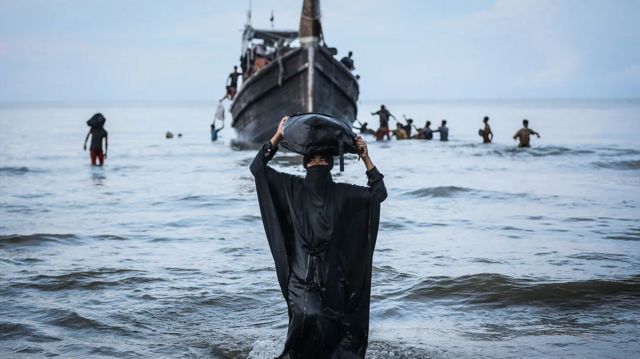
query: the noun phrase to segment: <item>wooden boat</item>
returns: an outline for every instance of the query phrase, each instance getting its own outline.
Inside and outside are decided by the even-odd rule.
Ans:
[[[319,0],[304,0],[299,31],[274,31],[253,29],[248,21],[243,36],[243,54],[252,54],[251,41],[262,40],[262,46],[272,53],[270,63],[246,79],[235,97],[230,109],[233,119],[232,126],[236,129],[238,141],[252,143],[265,141],[274,133],[281,118],[286,115],[308,112],[322,113],[346,119],[352,123],[356,118],[359,87],[357,80],[348,68],[335,58],[336,51],[326,45],[323,39],[320,18]],[[300,46],[294,47],[288,46],[298,39]]]

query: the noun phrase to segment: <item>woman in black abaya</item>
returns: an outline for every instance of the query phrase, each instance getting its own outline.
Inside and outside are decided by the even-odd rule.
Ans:
[[[372,259],[378,229],[380,203],[388,196],[382,176],[369,158],[367,146],[362,138],[357,137],[355,143],[359,155],[367,169],[368,187],[337,183],[332,180],[333,155],[326,153],[312,153],[304,156],[305,178],[279,172],[266,165],[277,151],[288,118],[284,117],[280,123],[275,135],[259,151],[250,167],[256,181],[257,193],[266,234],[274,260],[280,288],[288,306],[289,324],[285,347],[279,358],[364,358],[367,346]]]

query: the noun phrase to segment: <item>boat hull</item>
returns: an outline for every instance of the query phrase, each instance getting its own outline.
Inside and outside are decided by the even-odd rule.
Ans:
[[[291,50],[268,65],[245,82],[233,102],[230,109],[233,119],[233,126],[237,133],[237,141],[253,143],[266,141],[274,133],[281,118],[286,115],[309,112],[322,113],[345,119],[352,123],[357,117],[357,101],[359,94],[359,87],[356,79],[344,65],[335,59],[327,49],[312,43]]]

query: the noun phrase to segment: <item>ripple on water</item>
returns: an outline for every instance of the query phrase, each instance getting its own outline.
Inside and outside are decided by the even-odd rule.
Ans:
[[[596,150],[587,149],[571,148],[560,146],[555,146],[538,146],[530,148],[505,147],[494,150],[491,154],[498,156],[521,156],[542,157],[571,156],[590,155],[596,153]]]
[[[474,190],[470,188],[459,187],[455,186],[441,186],[435,187],[424,188],[409,192],[405,193],[406,196],[416,197],[419,198],[426,197],[441,198],[452,197],[457,195],[463,193],[473,192]]]
[[[472,188],[455,186],[438,186],[436,187],[427,187],[403,193],[401,196],[409,198],[432,198],[436,199],[445,198],[458,198],[456,197],[469,198],[490,199],[493,201],[498,200],[521,199],[525,199],[529,200],[534,199],[552,199],[559,198],[556,196],[540,196],[529,193],[515,193],[481,190]]]
[[[72,234],[59,234],[39,233],[35,233],[37,234],[21,235],[16,234],[10,235],[0,235],[0,247],[5,246],[35,245],[39,245],[47,243],[60,243],[63,241],[71,241],[77,239],[77,236]]]
[[[468,304],[493,307],[504,307],[516,305],[543,306],[562,308],[578,308],[591,305],[610,304],[616,302],[622,306],[637,306],[637,302],[640,297],[640,276],[634,276],[618,279],[595,279],[582,281],[560,282],[547,282],[526,278],[516,278],[504,275],[492,273],[483,273],[456,277],[431,277],[420,280],[411,287],[389,295],[398,295],[408,300],[434,300],[438,299],[451,300]]]
[[[595,167],[607,169],[620,170],[640,170],[640,160],[625,160],[623,161],[608,161],[594,162],[593,164]]]
[[[120,334],[130,334],[127,329],[117,326],[109,325],[97,320],[86,317],[72,310],[58,309],[50,309],[46,311],[46,323],[64,328],[70,329],[89,330],[93,330],[113,332]]]
[[[640,227],[636,228],[629,228],[625,231],[607,235],[604,237],[607,239],[617,240],[632,241],[636,241],[640,240]]]
[[[30,172],[35,172],[35,171],[23,166],[12,167],[8,166],[9,167],[0,167],[0,175],[4,175],[15,176],[24,175]]]
[[[136,286],[140,284],[153,282],[164,281],[164,279],[130,274],[144,274],[144,271],[126,269],[100,268],[99,269],[67,273],[59,275],[39,275],[31,277],[29,282],[16,282],[11,285],[14,287],[36,289],[44,291],[54,291],[80,289],[89,290],[96,290],[109,287],[126,286]]]
[[[32,342],[46,342],[61,341],[62,339],[35,327],[35,326],[17,322],[0,322],[0,338],[3,340],[26,340]]]
[[[629,262],[630,258],[628,255],[612,253],[579,253],[577,254],[569,255],[568,258],[575,259],[587,260],[592,261],[602,261],[625,262]]]

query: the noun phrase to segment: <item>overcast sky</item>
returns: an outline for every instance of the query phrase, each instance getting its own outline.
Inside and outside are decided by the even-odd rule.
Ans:
[[[476,99],[505,98],[640,98],[640,0],[323,0],[322,4],[323,26],[327,43],[338,48],[340,57],[350,50],[354,51],[356,70],[361,76],[361,100]],[[223,95],[225,78],[240,56],[241,34],[250,1],[190,0],[0,0],[0,102],[60,101],[67,102],[131,101],[210,101]],[[255,27],[270,27],[269,14],[274,11],[276,28],[297,29],[302,0],[253,0],[253,23]]]

